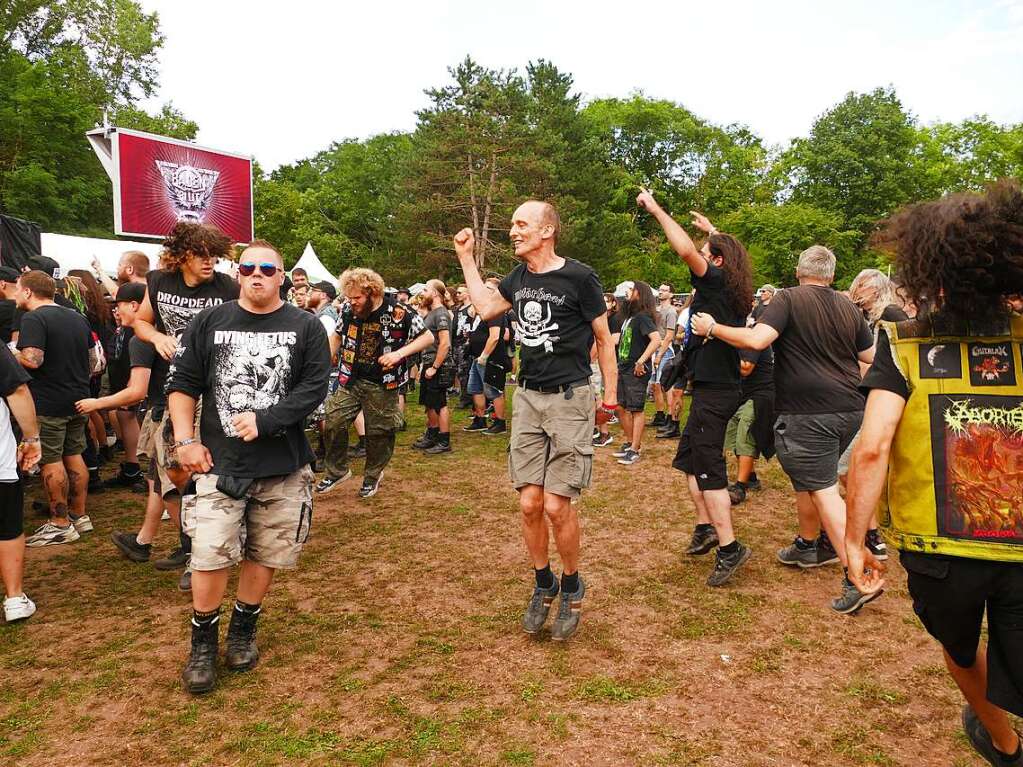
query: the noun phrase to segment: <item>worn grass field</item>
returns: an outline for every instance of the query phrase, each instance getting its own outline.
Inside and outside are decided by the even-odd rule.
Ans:
[[[453,454],[429,457],[408,448],[423,423],[414,411],[377,497],[359,502],[356,479],[316,504],[313,533],[298,570],[281,576],[264,605],[259,634],[264,659],[253,673],[224,675],[219,689],[204,699],[184,694],[178,678],[188,645],[188,597],[176,590],[176,576],[121,558],[109,540],[110,531],[137,528],[143,496],[112,492],[89,500],[96,531],[70,546],[28,552],[26,589],[40,610],[28,623],[0,627],[0,763],[23,765],[433,765],[978,765],[959,727],[960,698],[944,671],[939,652],[913,615],[901,570],[892,558],[887,594],[854,618],[834,616],[827,604],[837,591],[841,571],[798,572],[776,564],[774,550],[790,541],[795,523],[791,493],[775,462],[760,472],[767,486],[736,512],[737,529],[754,550],[752,562],[731,587],[713,590],[703,585],[712,559],[682,556],[692,525],[692,508],[670,460],[675,445],[649,439],[641,463],[624,468],[598,449],[594,486],[581,503],[587,595],[581,632],[566,646],[524,636],[517,622],[531,590],[531,574],[520,537],[515,495],[508,486],[505,467],[507,439],[460,433],[464,415],[457,410]],[[176,539],[165,523],[155,548],[162,555]]]

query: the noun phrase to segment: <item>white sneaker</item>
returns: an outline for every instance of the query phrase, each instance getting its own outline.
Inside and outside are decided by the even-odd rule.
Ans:
[[[19,596],[6,598],[3,605],[5,618],[7,622],[12,622],[26,619],[33,615],[36,611],[36,605],[24,593]]]
[[[92,532],[94,528],[90,518],[86,513],[78,517],[69,517],[76,531],[81,534],[81,533]]]
[[[30,536],[26,540],[26,547],[39,547],[43,546],[70,543],[79,539],[80,535],[74,525],[70,524],[66,527],[60,527],[48,522],[41,526]]]

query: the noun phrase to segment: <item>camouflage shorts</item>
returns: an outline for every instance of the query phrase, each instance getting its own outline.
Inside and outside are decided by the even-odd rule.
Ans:
[[[291,569],[296,566],[303,546],[310,534],[312,511],[312,488],[314,476],[311,468],[307,465],[289,475],[254,480],[244,498],[234,499],[216,489],[218,475],[208,474],[196,476],[196,495],[184,497],[181,514],[183,529],[192,539],[191,566],[193,570],[208,571],[223,569],[239,563],[244,559],[275,569]]]
[[[159,427],[158,434],[162,444],[157,454],[158,458],[162,463],[164,469],[182,469],[177,456],[177,446],[174,437],[173,425],[171,420],[169,407],[165,407]],[[200,428],[202,409],[202,400],[198,399],[196,403],[193,428],[193,433],[196,438],[200,438]]]

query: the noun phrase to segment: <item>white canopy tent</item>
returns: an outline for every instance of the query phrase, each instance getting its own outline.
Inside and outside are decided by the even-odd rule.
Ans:
[[[47,233],[41,233],[41,254],[58,262],[63,270],[80,269],[91,271],[93,258],[98,258],[105,271],[111,275],[116,274],[118,263],[122,254],[130,250],[138,250],[149,256],[151,268],[157,268],[161,249],[161,245],[157,243],[93,238]]]
[[[333,284],[337,283],[338,277],[332,274],[321,262],[315,252],[310,242],[307,242],[304,252],[293,268],[303,268],[311,282],[329,281]]]

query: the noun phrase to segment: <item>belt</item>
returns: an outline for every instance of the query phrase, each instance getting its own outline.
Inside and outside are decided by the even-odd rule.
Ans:
[[[569,390],[589,385],[591,381],[587,378],[555,386],[545,386],[533,385],[526,381],[520,382],[520,387],[529,390],[547,394],[552,394],[563,393]]]

